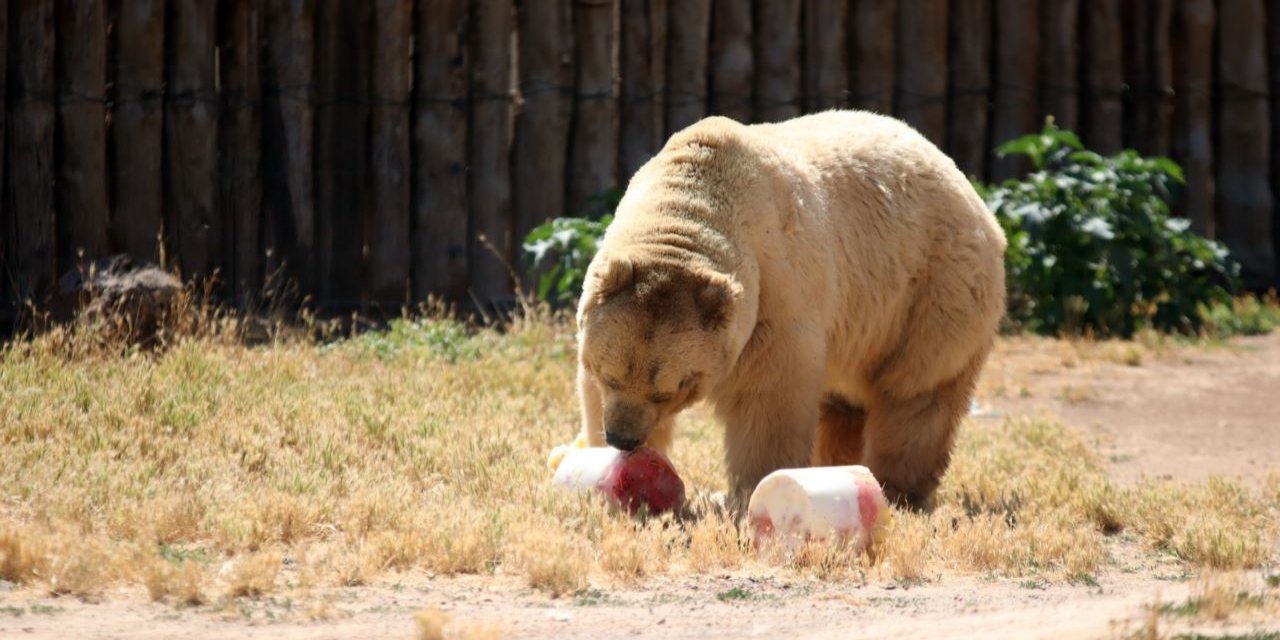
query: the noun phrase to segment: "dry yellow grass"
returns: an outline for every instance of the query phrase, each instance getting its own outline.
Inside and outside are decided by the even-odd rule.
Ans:
[[[545,319],[520,322],[501,331],[473,331],[439,318],[398,322],[390,331],[319,345],[301,338],[282,338],[251,349],[228,337],[235,322],[221,318],[223,328],[177,335],[165,349],[152,354],[115,348],[75,332],[57,332],[6,346],[0,357],[0,443],[6,457],[0,476],[0,578],[35,588],[89,597],[119,582],[146,585],[153,598],[177,603],[262,595],[278,588],[365,584],[393,571],[517,574],[550,593],[570,593],[598,580],[635,581],[656,575],[731,569],[774,571],[777,565],[756,556],[740,529],[712,508],[693,520],[654,519],[638,526],[597,499],[553,490],[544,463],[549,448],[574,436],[573,338],[566,323]],[[1251,568],[1274,560],[1280,479],[1258,494],[1221,479],[1195,488],[1161,483],[1120,490],[1107,480],[1093,454],[1072,431],[1045,420],[977,421],[964,428],[936,513],[895,517],[890,534],[868,557],[837,547],[811,545],[779,564],[826,579],[928,580],[953,572],[1079,580],[1108,566],[1117,531],[1131,532],[1154,554],[1172,553],[1189,568]],[[721,435],[705,408],[696,408],[683,424],[673,461],[696,495],[724,490]],[[1042,341],[1055,366],[1096,356],[1085,348]],[[1147,347],[1133,346],[1098,356],[1129,361]]]

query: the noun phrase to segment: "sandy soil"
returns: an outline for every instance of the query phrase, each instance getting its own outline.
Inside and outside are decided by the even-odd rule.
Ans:
[[[1181,567],[1116,546],[1117,563],[1088,584],[1046,584],[1032,580],[950,577],[911,587],[875,582],[824,583],[781,573],[770,575],[727,574],[654,579],[639,585],[617,585],[557,600],[527,588],[517,578],[400,576],[377,586],[312,592],[297,600],[279,597],[186,609],[150,603],[141,589],[115,591],[99,603],[50,598],[0,582],[0,638],[408,638],[417,632],[414,613],[436,606],[453,616],[449,637],[485,637],[486,629],[508,638],[844,638],[1123,638],[1142,629],[1152,604],[1184,602],[1192,587]],[[1048,413],[1093,434],[1115,477],[1124,483],[1161,475],[1195,481],[1216,474],[1259,479],[1280,468],[1280,338],[1279,334],[1207,349],[1178,349],[1142,354],[1140,366],[1127,365],[1124,357],[1096,358],[1065,347],[1059,350],[1031,342],[1006,342],[989,367],[981,388],[982,409],[998,416]],[[1215,638],[1262,631],[1280,633],[1280,619],[1246,618],[1223,623],[1197,623],[1196,632]],[[1161,634],[1188,631],[1190,620],[1160,621]]]

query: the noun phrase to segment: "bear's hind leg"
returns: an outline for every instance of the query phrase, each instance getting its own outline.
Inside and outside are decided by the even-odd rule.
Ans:
[[[927,392],[902,401],[883,394],[869,409],[866,426],[866,449],[863,462],[880,481],[891,504],[922,510],[932,510],[936,490],[949,465],[955,432],[968,411],[977,376],[986,355],[985,351],[973,359],[960,375]]]
[[[861,464],[863,456],[864,430],[867,415],[864,409],[851,403],[839,396],[830,395],[821,403],[818,430],[811,465],[816,466],[837,466]]]

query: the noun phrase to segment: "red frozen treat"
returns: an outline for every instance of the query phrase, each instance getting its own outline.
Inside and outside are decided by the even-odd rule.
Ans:
[[[644,446],[630,452],[623,452],[608,446],[570,450],[559,463],[555,475],[555,484],[568,487],[593,487],[633,514],[645,506],[650,514],[677,510],[684,504],[685,486],[671,463],[661,452]]]

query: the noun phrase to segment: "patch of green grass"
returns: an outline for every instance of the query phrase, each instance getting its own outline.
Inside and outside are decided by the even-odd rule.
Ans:
[[[1048,587],[1046,582],[1037,579],[1035,580],[1025,580],[1019,583],[1019,587],[1026,589],[1035,589],[1042,590]]]
[[[451,363],[476,359],[480,354],[480,345],[470,334],[463,323],[450,319],[398,319],[391,322],[385,331],[365,333],[356,338],[354,342],[383,360],[390,360],[402,354],[426,353]]]
[[[159,544],[158,555],[162,558],[176,564],[181,564],[188,561],[196,562],[202,565],[207,565],[212,559],[210,553],[207,549],[200,547],[193,547],[187,548],[180,545],[164,544]]]
[[[716,598],[722,602],[755,600],[759,597],[749,590],[739,587],[735,587],[723,592],[717,593]]]
[[[52,615],[64,612],[66,610],[62,607],[37,604],[33,604],[30,608],[31,613],[39,615]]]
[[[1274,574],[1266,576],[1265,580],[1267,585],[1272,588],[1280,588],[1280,574]]]
[[[0,614],[7,614],[16,617],[20,617],[26,613],[25,609],[15,606],[7,605],[5,606],[0,606]]]
[[[1073,574],[1068,578],[1071,583],[1076,584],[1081,584],[1095,588],[1099,586],[1099,584],[1094,575],[1087,573],[1082,572]]]
[[[1212,339],[1222,339],[1239,335],[1247,336],[1268,334],[1280,325],[1280,303],[1274,293],[1264,298],[1248,295],[1233,299],[1230,304],[1217,303],[1203,310],[1206,336]]]
[[[589,607],[613,604],[615,601],[605,592],[601,590],[593,588],[588,588],[579,591],[575,596],[574,604],[577,606]]]

